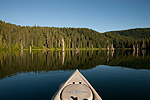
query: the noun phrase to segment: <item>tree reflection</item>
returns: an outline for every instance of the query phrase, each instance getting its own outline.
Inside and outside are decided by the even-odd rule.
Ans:
[[[96,51],[91,50],[87,51],[86,50],[82,51],[82,50],[77,53],[73,50],[66,50],[65,52],[55,51],[30,51],[26,51],[20,50],[22,51],[10,51],[12,52],[6,51],[0,51],[0,78],[8,77],[12,75],[14,75],[18,73],[34,71],[33,72],[41,71],[45,71],[64,70],[85,69],[90,69],[97,66],[97,65],[101,65],[118,66],[131,68],[138,69],[150,69],[150,62],[149,51],[144,50],[140,51],[139,49],[136,53],[137,53],[137,56],[133,56],[133,51],[109,51],[104,51],[106,50],[100,51]],[[109,52],[111,53],[111,56],[109,56]]]

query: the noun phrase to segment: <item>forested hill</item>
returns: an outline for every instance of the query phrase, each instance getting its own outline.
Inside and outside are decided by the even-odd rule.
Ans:
[[[68,28],[48,27],[32,26],[34,27],[27,26],[13,25],[15,24],[5,23],[6,22],[0,20],[0,49],[26,49],[32,46],[32,48],[41,48],[45,47],[51,49],[51,48],[55,49],[57,48],[61,48],[61,39],[64,38],[65,42],[65,47],[68,48],[94,48],[106,48],[107,46],[107,40],[109,40],[110,47],[113,42],[114,47],[117,48],[132,48],[133,44],[136,45],[137,45],[138,43],[139,47],[149,48],[150,46],[150,28],[141,28],[119,31],[113,31],[104,33],[100,33],[91,29],[85,28]],[[144,41],[144,46],[143,44]]]
[[[137,29],[133,29],[118,31],[112,31],[108,33],[123,35],[124,36],[133,37],[135,39],[140,39],[144,38],[145,39],[150,37],[150,28],[135,28]]]

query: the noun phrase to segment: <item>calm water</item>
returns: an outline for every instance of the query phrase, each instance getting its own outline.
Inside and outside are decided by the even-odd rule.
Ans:
[[[40,51],[16,51],[8,52],[0,51],[0,100],[50,100],[61,84],[66,81],[67,78],[73,73],[75,69],[80,69],[80,71],[87,79],[92,85],[98,93],[99,93],[103,100],[112,100],[110,99],[117,100],[149,100],[150,96],[150,51],[141,51],[137,52],[129,51],[117,51],[113,52],[101,51],[81,51],[77,53],[74,51],[67,51],[64,53],[57,51],[50,51],[46,52]]]

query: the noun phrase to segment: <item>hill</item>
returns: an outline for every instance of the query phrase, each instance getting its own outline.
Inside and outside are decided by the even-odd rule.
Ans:
[[[85,28],[68,28],[62,27],[64,28],[54,27],[48,27],[32,26],[34,27],[26,26],[22,26],[8,23],[4,23],[6,22],[0,20],[0,49],[27,49],[31,46],[35,49],[39,48],[43,49],[43,47],[45,47],[51,49],[61,49],[61,38],[64,38],[65,42],[65,47],[69,49],[78,47],[76,48],[106,48],[107,46],[107,40],[109,40],[109,44],[113,44],[115,48],[132,48],[132,45],[139,45],[139,47],[149,48],[150,46],[150,28],[140,28],[127,30],[117,31],[113,31],[102,33],[100,33],[91,29]],[[143,44],[144,41],[144,46]]]
[[[139,39],[144,38],[145,39],[150,37],[150,28],[135,28],[137,29],[133,29],[118,31],[113,31],[109,33],[114,33],[125,36],[132,37],[135,39]]]

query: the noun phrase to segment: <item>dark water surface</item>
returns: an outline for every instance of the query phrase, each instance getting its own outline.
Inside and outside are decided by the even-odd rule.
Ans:
[[[46,52],[40,51],[34,51],[30,52],[26,51],[18,51],[7,52],[1,51],[0,54],[0,100],[50,100],[59,87],[75,70],[75,69],[79,69],[81,73],[85,76],[102,98],[104,100],[150,100],[150,59],[150,52],[148,51],[117,51],[113,52],[101,51],[81,51],[77,53],[74,51],[67,51],[64,53],[57,51],[50,51]]]

